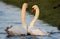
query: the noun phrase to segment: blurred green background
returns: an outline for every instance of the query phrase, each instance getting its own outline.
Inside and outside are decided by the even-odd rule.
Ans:
[[[1,0],[8,4],[11,4],[21,8],[23,3],[26,3],[24,2],[28,3],[28,7],[27,11],[29,12],[31,12],[31,7],[35,4],[37,4],[39,6],[40,10],[40,12],[39,19],[43,20],[49,24],[53,25],[54,26],[59,26],[60,24],[60,0]],[[30,13],[30,14],[31,14],[32,13]],[[34,14],[33,13],[33,15],[34,15]]]

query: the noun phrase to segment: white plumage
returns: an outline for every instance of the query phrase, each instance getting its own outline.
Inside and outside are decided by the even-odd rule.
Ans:
[[[15,35],[19,35],[23,34],[26,35],[27,33],[27,28],[25,22],[25,16],[27,5],[27,3],[24,3],[22,7],[22,15],[21,13],[22,17],[22,26],[17,27],[19,26],[14,26],[10,27],[12,26],[6,28],[6,32],[7,32],[9,36]]]
[[[24,28],[23,29],[20,25],[20,27],[16,26],[11,27],[13,28],[8,29],[8,31],[13,33],[14,35],[18,35],[25,34],[26,36],[27,32]]]
[[[32,35],[49,35],[51,33],[47,33],[47,34],[43,32],[39,29],[37,29],[33,27],[34,25],[34,24],[38,18],[39,16],[39,7],[36,5],[35,4],[32,8],[32,12],[35,10],[36,11],[34,19],[33,19],[28,28],[28,32]]]

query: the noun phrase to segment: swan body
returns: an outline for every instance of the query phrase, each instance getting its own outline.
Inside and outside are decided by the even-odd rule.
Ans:
[[[25,34],[26,36],[26,32],[27,33],[25,29],[21,27],[21,28],[17,26],[13,26],[12,28],[8,29],[8,33],[9,32],[13,35],[18,35]]]
[[[35,4],[32,8],[32,12],[35,10],[36,11],[35,16],[34,18],[30,24],[30,26],[28,28],[28,32],[32,35],[49,35],[50,33],[47,34],[43,32],[39,29],[37,29],[33,28],[34,24],[38,18],[39,14],[39,7],[36,5]]]
[[[34,28],[30,28],[29,31],[30,34],[33,35],[45,36],[47,36],[51,34],[49,33],[45,33],[39,29]]]
[[[25,14],[27,6],[27,3],[24,3],[22,7],[22,28],[21,26],[17,27],[19,26],[13,26],[7,27],[5,31],[7,32],[9,36],[18,35],[25,34],[26,35],[27,34],[25,21]]]

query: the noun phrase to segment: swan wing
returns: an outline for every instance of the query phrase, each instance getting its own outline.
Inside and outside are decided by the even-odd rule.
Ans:
[[[49,35],[43,32],[39,29],[30,29],[30,33],[33,35]]]
[[[27,33],[25,29],[18,27],[15,26],[7,30],[10,32],[11,32],[16,35],[25,34]]]

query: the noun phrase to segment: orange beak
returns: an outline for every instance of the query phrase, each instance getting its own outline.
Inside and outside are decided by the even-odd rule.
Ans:
[[[33,7],[31,12],[34,12],[35,11]]]

